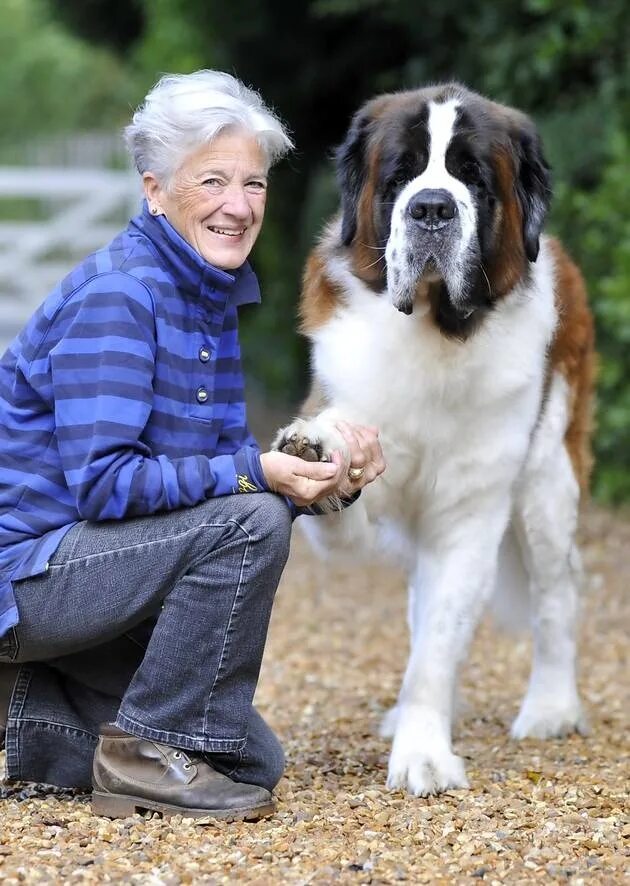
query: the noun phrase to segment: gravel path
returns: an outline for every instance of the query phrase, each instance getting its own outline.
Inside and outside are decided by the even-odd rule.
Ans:
[[[136,816],[119,822],[91,816],[86,798],[35,794],[32,789],[4,788],[0,811],[0,879],[4,884],[98,882],[157,884],[246,882],[262,884],[509,883],[620,884],[627,881],[630,827],[627,812],[628,742],[627,639],[630,629],[629,565],[630,521],[593,509],[584,519],[583,540],[589,576],[583,625],[581,686],[593,727],[592,737],[561,741],[513,743],[506,734],[525,687],[529,655],[529,642],[482,625],[462,677],[466,709],[456,731],[455,750],[467,757],[472,789],[425,800],[383,790],[389,743],[376,737],[382,712],[394,702],[407,652],[405,587],[401,576],[379,569],[326,569],[312,558],[298,532],[278,596],[257,701],[285,742],[289,765],[278,791],[278,813],[259,824],[196,824],[177,818],[168,822]]]

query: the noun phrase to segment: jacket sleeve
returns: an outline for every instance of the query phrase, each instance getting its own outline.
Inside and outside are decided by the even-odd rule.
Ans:
[[[142,515],[194,505],[210,497],[251,490],[254,484],[239,485],[239,477],[253,478],[258,483],[259,461],[252,447],[242,447],[231,454],[189,455],[178,459],[153,454],[140,439],[152,410],[156,347],[154,310],[151,295],[141,282],[121,271],[97,275],[66,300],[57,318],[65,332],[49,353],[59,453],[68,487],[75,499],[78,512],[83,519],[96,521]]]

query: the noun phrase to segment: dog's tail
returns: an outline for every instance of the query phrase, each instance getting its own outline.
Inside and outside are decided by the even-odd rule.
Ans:
[[[531,619],[530,592],[529,586],[530,580],[523,558],[522,551],[513,527],[509,526],[502,541],[499,552],[497,576],[494,592],[490,602],[490,611],[500,627],[513,632],[523,630],[529,627]]]

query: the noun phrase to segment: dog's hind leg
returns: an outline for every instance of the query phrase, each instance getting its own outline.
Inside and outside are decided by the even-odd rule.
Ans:
[[[517,490],[514,524],[520,539],[524,561],[530,576],[530,600],[533,635],[533,667],[526,695],[511,731],[514,738],[562,736],[575,731],[585,733],[587,728],[576,685],[576,635],[578,611],[578,588],[581,570],[579,554],[575,541],[579,496],[579,487],[564,441],[564,428],[566,424],[566,391],[561,378],[557,377],[550,393],[549,401]]]
[[[489,606],[492,616],[499,627],[508,631],[522,631],[529,628],[531,620],[531,612],[529,582],[529,573],[525,567],[520,543],[514,525],[510,523],[500,546],[498,561],[498,571],[495,588]]]

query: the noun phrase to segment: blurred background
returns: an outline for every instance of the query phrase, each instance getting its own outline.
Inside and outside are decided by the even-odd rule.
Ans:
[[[267,219],[253,261],[263,284],[264,308],[243,311],[242,331],[250,398],[287,410],[305,392],[308,354],[294,330],[303,259],[337,200],[330,158],[357,106],[376,93],[455,78],[499,101],[514,104],[531,114],[539,125],[554,172],[555,194],[549,229],[561,237],[585,274],[597,322],[600,359],[594,491],[599,500],[615,503],[630,500],[630,67],[630,17],[626,0],[494,0],[446,0],[425,6],[414,0],[238,0],[0,0],[0,281],[0,347],[1,351],[58,279],[81,257],[108,241],[140,205],[139,182],[127,163],[119,133],[148,89],[163,72],[188,72],[204,66],[227,70],[256,88],[290,126],[298,150],[273,172]]]

